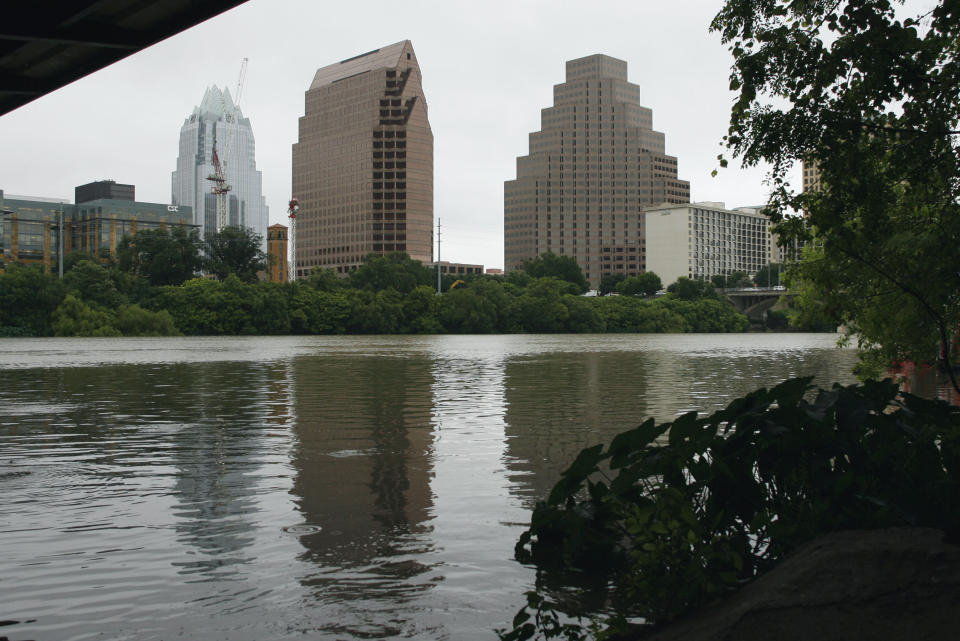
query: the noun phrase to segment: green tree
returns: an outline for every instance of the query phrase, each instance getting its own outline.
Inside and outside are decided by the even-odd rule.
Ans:
[[[251,283],[258,279],[257,273],[267,269],[268,258],[261,248],[262,244],[262,237],[249,228],[240,226],[226,226],[218,233],[207,234],[203,243],[203,268],[222,281],[232,274],[244,282]]]
[[[525,289],[522,295],[515,299],[511,312],[518,327],[522,331],[534,333],[552,333],[566,331],[569,309],[564,303],[565,295],[579,292],[579,286],[557,278],[546,277],[533,280]]]
[[[95,253],[78,251],[72,251],[65,254],[64,261],[64,276],[70,271],[79,263],[84,261],[88,261],[96,263],[100,262],[99,258]]]
[[[563,302],[567,309],[566,331],[580,333],[596,333],[605,331],[606,327],[603,319],[592,300],[578,295],[567,294],[563,298]]]
[[[53,315],[53,328],[55,336],[66,337],[78,336],[89,337],[114,337],[122,335],[121,331],[115,327],[115,317],[109,312],[92,308],[84,302],[72,294],[68,294]]]
[[[618,283],[617,290],[620,294],[627,295],[637,295],[652,296],[663,287],[661,280],[657,274],[653,272],[645,272],[637,276],[626,278]]]
[[[598,288],[598,296],[605,296],[611,293],[619,291],[617,288],[618,284],[626,278],[626,275],[622,273],[610,273],[602,275]]]
[[[749,277],[745,271],[734,271],[727,276],[726,282],[726,286],[730,288],[741,288],[750,286],[751,282]]]
[[[496,331],[498,317],[496,304],[476,289],[468,287],[466,288],[457,288],[443,295],[438,304],[439,321],[446,330],[453,333],[474,334],[488,334]]]
[[[581,294],[589,290],[589,285],[580,267],[572,256],[558,255],[551,252],[547,252],[538,257],[524,262],[521,268],[533,278],[554,278],[566,281],[575,285],[577,289],[574,293]]]
[[[504,279],[504,283],[521,290],[527,286],[533,279],[531,275],[522,269],[514,269],[507,273]]]
[[[124,298],[118,290],[108,268],[87,258],[84,258],[74,262],[70,270],[65,272],[63,282],[69,293],[73,294],[86,303],[108,309],[115,309],[125,302]]]
[[[420,334],[442,334],[444,329],[438,319],[438,298],[432,286],[420,285],[403,298],[403,311],[405,319],[405,332]]]
[[[344,291],[329,292],[316,290],[298,281],[290,284],[292,293],[290,305],[292,329],[298,333],[321,334],[342,334],[346,332],[351,310],[350,292]]]
[[[712,284],[699,280],[690,279],[686,277],[681,277],[667,288],[667,291],[675,297],[685,300],[696,300],[702,298],[715,298],[718,296]]]
[[[758,270],[753,280],[758,287],[771,287],[784,284],[785,276],[785,270],[784,266],[778,263],[771,263]]]
[[[627,296],[643,295],[642,284],[639,278],[635,276],[630,277],[626,277],[617,284],[616,289],[617,293]]]
[[[420,262],[412,259],[404,252],[392,252],[385,255],[373,254],[368,255],[359,269],[350,273],[349,281],[352,286],[358,289],[367,289],[373,291],[392,289],[400,293],[408,293],[421,285],[430,285],[436,282],[436,274]]]
[[[483,278],[470,283],[470,288],[475,290],[485,299],[493,304],[496,313],[495,332],[507,332],[516,330],[516,322],[512,314],[513,304],[519,294],[512,285],[492,278]]]
[[[396,289],[389,288],[378,291],[364,290],[351,292],[351,312],[348,327],[349,332],[369,334],[396,334],[405,333],[406,328],[403,297]]]
[[[669,297],[655,302],[683,318],[686,322],[689,331],[700,333],[720,333],[744,331],[749,328],[749,321],[746,316],[738,312],[730,302],[715,298],[699,298],[695,300]]]
[[[117,310],[114,325],[123,336],[144,336],[148,337],[165,336],[177,336],[181,334],[176,327],[172,316],[166,310],[152,311],[144,309],[135,303],[131,305],[121,305]]]
[[[158,307],[169,312],[178,328],[186,335],[250,335],[259,333],[257,327],[257,313],[264,311],[263,307],[254,304],[253,286],[242,282],[233,274],[223,282],[202,278],[193,279],[180,286],[163,287],[156,301]]]
[[[48,336],[53,334],[53,313],[64,300],[65,288],[63,284],[56,276],[46,273],[42,267],[11,264],[0,275],[0,335],[11,336]]]
[[[664,306],[661,299],[647,300],[621,296],[599,298],[594,301],[607,332],[640,333],[679,333],[691,331],[690,324],[680,315]]]
[[[326,291],[330,292],[338,290],[344,287],[347,281],[339,277],[333,269],[329,268],[313,267],[305,282],[315,289],[321,291]]]
[[[652,296],[654,295],[663,288],[662,280],[655,272],[647,271],[638,276],[641,282],[641,291],[647,296]]]
[[[177,225],[170,228],[139,231],[134,237],[126,236],[117,245],[117,265],[122,270],[142,277],[154,286],[178,285],[196,276],[201,267],[200,242],[198,233],[194,230],[188,231],[185,227]]]
[[[960,273],[952,259],[960,240],[960,49],[960,15],[954,1],[942,0],[909,15],[891,0],[839,0],[827,3],[780,0],[728,0],[712,24],[734,55],[731,88],[740,93],[733,106],[726,143],[732,155],[746,165],[769,163],[773,193],[766,211],[779,225],[777,231],[787,243],[797,240],[817,243],[821,255],[795,266],[796,275],[814,285],[834,323],[854,327],[863,349],[886,360],[949,361],[960,317]],[[790,184],[788,174],[800,159],[817,165],[824,190],[799,194]],[[803,211],[804,217],[789,217],[789,213]]]

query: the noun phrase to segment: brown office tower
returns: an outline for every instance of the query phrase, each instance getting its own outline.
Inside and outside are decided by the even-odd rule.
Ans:
[[[593,287],[606,274],[636,275],[644,271],[644,208],[651,205],[690,202],[689,182],[677,179],[677,158],[665,154],[664,134],[652,129],[652,111],[639,104],[639,87],[627,81],[627,62],[603,55],[594,55],[566,62],[566,83],[554,86],[554,105],[541,111],[541,130],[529,135],[529,155],[517,158],[517,179],[505,182],[504,203],[505,269],[516,269],[522,262],[547,252],[574,257]]]
[[[403,41],[318,69],[305,98],[305,115],[299,119],[299,139],[293,146],[293,195],[300,201],[296,238],[296,272],[300,278],[316,267],[333,268],[340,274],[358,268],[366,255],[402,251],[423,262],[433,261],[433,136],[428,120],[418,63],[410,41]]]

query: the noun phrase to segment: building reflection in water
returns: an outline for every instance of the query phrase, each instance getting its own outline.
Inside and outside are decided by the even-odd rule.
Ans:
[[[183,416],[184,423],[170,452],[171,463],[176,469],[173,493],[177,500],[172,512],[178,519],[176,526],[178,538],[188,549],[187,559],[177,564],[182,574],[198,573],[209,579],[221,579],[237,570],[233,566],[250,562],[253,556],[254,531],[262,517],[258,503],[258,471],[269,459],[265,445],[265,422],[271,419],[269,400],[271,372],[266,364],[253,362],[222,362],[216,363],[179,365],[173,367],[186,370],[171,378],[172,389],[167,390],[165,396],[189,399],[189,417]]]
[[[514,357],[505,365],[506,429],[508,467],[515,482],[514,491],[525,498],[529,507],[537,499],[545,498],[561,473],[584,447],[609,440],[614,434],[641,423],[646,411],[644,370],[647,362],[646,354],[638,352],[556,352]],[[624,425],[623,416],[636,416],[636,423]]]
[[[651,417],[662,423],[687,412],[709,413],[760,387],[772,386],[790,377],[813,375],[816,383],[828,387],[835,381],[853,382],[849,370],[856,355],[851,350],[841,354],[835,349],[786,349],[774,344],[757,349],[748,357],[743,357],[744,348],[722,350],[713,345],[709,336],[649,338],[652,349],[585,352],[552,352],[512,357],[506,365],[506,430],[509,467],[518,483],[515,492],[525,497],[529,504],[546,497],[560,475],[583,448],[600,442],[607,443],[622,431],[635,427]]]
[[[30,393],[20,396],[36,402],[45,423],[42,429],[57,435],[60,453],[69,458],[70,452],[82,452],[84,478],[92,490],[116,494],[139,487],[141,494],[119,502],[112,519],[117,527],[151,524],[157,528],[171,527],[185,550],[170,561],[180,574],[221,574],[233,565],[248,561],[243,550],[253,544],[252,530],[257,526],[258,472],[270,458],[264,451],[264,415],[268,373],[261,363],[212,363],[128,364],[36,370],[37,379],[29,379],[20,372],[2,381],[9,387],[23,384],[19,380],[30,380]],[[16,420],[22,430],[32,422]],[[61,465],[59,469],[66,471],[71,465]]]
[[[426,567],[420,559],[430,551],[426,521],[431,510],[431,389],[433,381],[429,359],[409,354],[400,357],[331,354],[294,360],[294,443],[291,454],[295,477],[291,490],[304,522],[295,528],[305,549],[304,559],[314,563],[317,571],[299,579],[311,591],[319,609],[330,608],[331,616],[314,618],[331,622],[325,632],[381,638],[403,634],[404,618],[390,614],[430,585]]]

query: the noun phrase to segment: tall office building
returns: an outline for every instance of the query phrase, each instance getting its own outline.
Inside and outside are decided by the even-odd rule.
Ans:
[[[689,203],[689,183],[677,178],[677,159],[666,154],[664,134],[652,129],[652,110],[640,105],[638,86],[627,81],[627,62],[599,54],[566,62],[566,82],[554,86],[554,104],[541,112],[541,130],[530,134],[528,155],[517,158],[517,179],[504,182],[504,268],[513,270],[526,260],[547,252],[574,257],[594,287],[605,273],[635,275],[644,271],[644,209],[652,205]]]
[[[179,153],[176,170],[172,172],[172,204],[191,206],[194,213],[194,224],[200,226],[202,235],[215,232],[217,220],[216,197],[212,192],[212,182],[206,178],[214,173],[213,158],[214,143],[228,183],[232,188],[228,193],[228,225],[248,227],[263,238],[263,250],[267,251],[266,238],[268,219],[268,208],[262,193],[262,173],[256,169],[254,138],[250,122],[232,100],[229,89],[221,90],[215,86],[207,89],[201,103],[184,122],[180,132]]]
[[[431,262],[433,254],[433,136],[428,120],[418,63],[410,41],[403,41],[318,69],[305,97],[305,114],[299,120],[299,139],[293,146],[293,194],[299,201],[296,243],[296,274],[301,277],[317,266],[344,273],[357,268],[367,254],[403,251],[418,261]]]

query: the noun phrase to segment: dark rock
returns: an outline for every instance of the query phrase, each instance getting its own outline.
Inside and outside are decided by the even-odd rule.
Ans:
[[[827,535],[804,545],[769,572],[721,602],[641,638],[645,641],[953,641],[960,638],[960,547],[943,543],[943,531],[920,528],[896,528],[881,530],[845,531]]]

